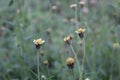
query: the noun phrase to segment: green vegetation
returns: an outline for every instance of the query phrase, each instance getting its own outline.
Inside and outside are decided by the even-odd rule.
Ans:
[[[90,80],[120,80],[120,49],[119,45],[120,41],[120,1],[118,0],[80,0],[86,2],[81,4],[79,0],[0,0],[0,80]],[[41,38],[45,40],[44,44],[40,45],[40,49],[36,49],[36,44],[32,41]],[[79,29],[80,28],[84,29],[82,35],[77,33],[81,32]],[[75,3],[77,6],[71,8],[70,5]],[[70,43],[65,41],[69,39]],[[68,36],[65,40],[63,39]]]

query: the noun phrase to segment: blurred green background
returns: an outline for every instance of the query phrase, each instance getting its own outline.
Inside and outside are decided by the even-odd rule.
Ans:
[[[85,6],[81,9],[79,4],[79,0],[0,0],[0,80],[37,80],[35,74],[37,74],[36,50],[33,41],[33,39],[41,38],[45,40],[45,43],[40,50],[40,75],[45,75],[48,80],[50,80],[49,76],[51,76],[51,80],[73,80],[71,72],[67,67],[65,61],[68,57],[73,55],[69,46],[67,46],[63,40],[66,36],[70,34],[74,35],[74,39],[72,40],[72,44],[78,56],[80,63],[83,56],[82,40],[78,38],[75,32],[77,29],[75,23],[75,11],[70,8],[70,5],[76,3],[78,4],[77,12],[77,16],[79,25],[86,29],[85,35],[85,39],[86,45],[85,44],[86,53],[85,64],[83,68],[83,80],[88,77],[91,80],[120,80],[120,48],[114,48],[113,45],[115,42],[120,43],[120,0],[86,0]],[[49,69],[50,75],[49,75],[46,66],[42,63],[47,59],[49,63]],[[78,80],[78,72],[75,64],[74,70],[75,76],[75,80]]]

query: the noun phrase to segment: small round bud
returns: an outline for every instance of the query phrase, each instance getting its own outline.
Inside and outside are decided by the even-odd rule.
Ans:
[[[49,65],[48,60],[46,60],[42,63],[47,66]]]
[[[119,43],[115,43],[114,42],[113,47],[117,49],[117,47],[118,49],[120,45],[119,44]]]
[[[50,35],[51,31],[51,28],[49,28],[46,30],[46,34],[49,35]]]
[[[44,56],[44,51],[40,51],[40,55],[43,56]]]

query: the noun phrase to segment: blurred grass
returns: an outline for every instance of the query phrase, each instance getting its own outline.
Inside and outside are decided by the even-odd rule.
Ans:
[[[76,26],[69,21],[74,18],[74,12],[70,7],[71,4],[76,2],[73,0],[37,0],[14,0],[13,4],[10,7],[9,4],[10,0],[0,0],[0,80],[37,80],[35,76],[31,71],[37,73],[36,66],[36,53],[34,45],[32,41],[37,38],[41,37],[41,38],[45,39],[46,43],[43,46],[41,50],[45,52],[44,56],[41,56],[40,61],[40,75],[45,75],[48,79],[48,73],[47,73],[45,65],[43,65],[43,61],[47,59],[48,60],[50,65],[49,64],[50,71],[52,78],[52,80],[72,80],[72,75],[68,69],[65,63],[65,59],[70,56],[73,56],[71,51],[69,47],[64,44],[63,38],[70,34],[74,34],[73,45],[78,54],[80,61],[82,60],[82,56],[83,52],[82,48],[78,43],[77,35],[75,34]],[[78,9],[78,19],[80,23],[86,30],[85,40],[86,42],[86,56],[83,79],[84,78],[88,77],[92,80],[119,80],[120,78],[120,65],[119,60],[120,54],[120,49],[114,49],[112,44],[116,42],[120,43],[120,31],[119,33],[120,27],[120,1],[118,0],[98,0],[96,4],[97,5],[92,5],[88,2],[86,6],[88,8],[89,12],[90,13],[84,14],[80,14],[80,9]],[[57,7],[57,11],[52,11],[51,9],[51,5],[56,5]],[[51,30],[51,33],[49,37],[46,33],[46,31],[49,27]],[[78,78],[76,64],[74,70],[75,74],[75,77]],[[66,23],[65,24],[64,19],[68,19]],[[49,1],[52,1],[50,5]],[[112,77],[110,77],[110,76],[112,72]]]

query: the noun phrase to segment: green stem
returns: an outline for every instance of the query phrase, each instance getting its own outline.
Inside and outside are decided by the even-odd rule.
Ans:
[[[82,70],[80,68],[80,64],[78,60],[77,56],[74,49],[73,48],[71,44],[70,46],[75,57],[75,58],[77,65],[79,73],[80,77],[79,75],[79,80],[82,80]]]
[[[110,80],[112,80],[113,73],[112,75],[113,67],[113,60],[112,62],[113,58],[112,57],[114,53],[113,49],[112,52],[110,59],[111,57],[111,63],[112,61],[111,65],[111,69],[110,76]]]
[[[83,54],[82,66],[84,66],[85,60],[85,55],[86,57],[85,50],[85,39],[83,38],[84,45],[83,46],[84,51]]]
[[[74,80],[75,80],[74,69],[72,69],[73,79]]]
[[[16,17],[17,25],[16,30],[17,42],[19,43],[17,43],[19,46],[19,51],[22,57],[23,51],[22,38],[22,34],[21,30],[20,26],[21,28],[19,21],[20,17],[18,11],[17,10],[19,9],[17,5],[19,5],[19,0],[18,2],[16,1],[17,6],[16,4],[15,8],[16,6],[16,10],[17,14],[16,12]]]
[[[51,80],[50,73],[48,65],[47,66],[47,70],[49,77],[50,80]]]
[[[77,12],[77,8],[76,6],[75,13],[75,17],[76,25],[76,29],[80,28],[78,26],[78,19]]]
[[[76,26],[77,30],[79,28],[78,23],[78,18],[77,13],[78,5],[77,7],[76,5],[75,12],[75,16]],[[76,0],[76,4],[77,6],[77,4],[78,0]]]
[[[39,51],[38,49],[37,56],[37,70],[38,76],[38,80],[40,80],[40,76],[39,69]]]

